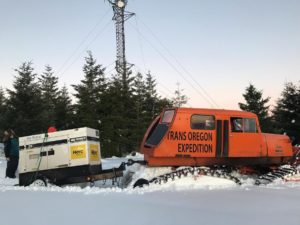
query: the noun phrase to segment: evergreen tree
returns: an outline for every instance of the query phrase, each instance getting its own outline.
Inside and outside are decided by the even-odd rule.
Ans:
[[[158,102],[159,100],[158,95],[156,89],[156,82],[155,80],[149,71],[146,75],[145,90],[146,88],[145,104],[146,110],[145,108],[146,114],[146,121],[149,122],[154,118],[154,116],[158,114],[161,110],[158,106]]]
[[[300,144],[300,86],[298,87],[292,83],[286,83],[284,89],[281,94],[281,98],[277,101],[277,105],[273,111],[274,117],[276,123],[276,127],[280,133],[287,133],[291,138],[294,144]]]
[[[238,103],[241,110],[255,113],[257,115],[260,122],[261,128],[263,132],[269,132],[273,130],[273,125],[272,127],[271,119],[269,116],[269,105],[265,105],[269,102],[270,98],[268,97],[264,99],[263,98],[262,96],[263,92],[258,90],[253,86],[255,85],[250,84],[246,89],[245,93],[243,94],[244,100],[245,98],[246,103]]]
[[[148,127],[151,123],[156,115],[160,114],[164,108],[173,106],[169,100],[159,98],[159,97],[156,91],[156,85],[155,81],[150,72],[148,72],[145,79],[143,79],[143,75],[141,73],[137,73],[134,80],[132,87],[133,87],[133,96],[134,104],[132,108],[135,112],[135,114],[131,123],[132,127],[131,129],[132,135],[129,137],[131,142],[133,145],[133,151],[138,151],[143,137]]]
[[[5,102],[6,100],[4,91],[2,87],[0,87],[0,109],[1,109],[5,106]]]
[[[173,107],[172,101],[166,98],[161,98],[157,93],[156,86],[156,82],[150,72],[149,71],[146,75],[146,79],[145,83],[146,93],[145,103],[146,109],[146,121],[148,126],[154,118],[161,113],[164,108],[169,108]]]
[[[122,117],[122,113],[121,107],[118,105],[122,100],[119,92],[121,88],[121,84],[115,81],[110,81],[107,92],[104,93],[104,97],[103,99],[104,103],[104,107],[102,115],[103,115],[100,120],[101,128],[100,133],[100,137],[102,141],[101,145],[102,149],[101,153],[102,153],[104,157],[109,156],[121,156],[120,148],[122,136],[122,132],[121,128],[123,127],[122,124],[127,118]]]
[[[7,102],[8,114],[7,119],[10,127],[14,129],[19,136],[45,132],[46,128],[43,112],[42,98],[40,88],[38,82],[35,81],[36,75],[32,66],[32,62],[24,62],[19,68],[15,69],[17,75],[13,84],[13,90],[7,90],[9,97]]]
[[[130,68],[126,68],[126,70],[121,73],[117,73],[112,77],[107,94],[108,94],[109,103],[107,105],[109,108],[110,115],[106,119],[110,118],[110,127],[112,128],[109,139],[111,142],[110,146],[110,150],[113,154],[117,155],[121,155],[130,152],[134,149],[135,145],[133,130],[134,130],[134,121],[136,114],[134,109],[135,105],[133,94],[134,91],[133,86],[134,77],[132,76],[132,72]]]
[[[58,94],[59,94],[56,100],[55,111],[55,125],[58,130],[62,130],[74,128],[76,127],[73,121],[74,119],[74,108],[67,89],[66,85],[64,85]]]
[[[101,104],[102,99],[101,97],[104,92],[106,88],[105,78],[104,71],[105,70],[101,65],[97,64],[96,60],[93,57],[91,52],[88,52],[88,57],[85,58],[85,64],[83,68],[84,78],[79,85],[72,85],[77,93],[74,94],[78,101],[75,106],[76,110],[76,124],[79,126],[86,126],[99,129],[99,122],[100,118],[99,111],[99,104]]]
[[[141,73],[137,73],[137,74],[134,80],[133,85],[133,99],[135,103],[135,108],[137,109],[137,113],[140,114],[142,114],[144,110],[145,99],[146,95],[146,87],[144,82],[143,77]]]
[[[135,114],[134,119],[132,122],[133,127],[132,134],[132,140],[134,143],[134,151],[137,151],[140,143],[142,139],[144,133],[148,122],[147,117],[147,109],[146,94],[147,92],[143,77],[141,73],[137,73],[133,85],[133,91],[134,89],[133,95],[134,105],[133,109],[135,110]]]
[[[171,100],[173,101],[173,105],[176,107],[180,107],[185,104],[186,104],[188,100],[187,96],[183,94],[183,89],[180,89],[180,83],[175,84],[177,85],[177,89],[175,91],[175,97]]]
[[[1,142],[4,131],[7,125],[6,120],[6,99],[4,91],[2,87],[0,87],[0,139],[1,137],[0,142]]]
[[[55,77],[53,74],[52,68],[48,65],[45,66],[45,71],[41,76],[39,79],[41,91],[42,93],[43,104],[45,112],[44,113],[45,121],[48,126],[56,126],[55,121],[56,119],[55,110],[59,93],[58,82],[58,77]]]
[[[174,107],[172,100],[165,98],[163,98],[159,97],[157,101],[157,110],[158,108],[157,112],[159,112],[153,116],[155,116],[159,114],[161,111],[162,113],[162,110],[166,108],[170,108]]]

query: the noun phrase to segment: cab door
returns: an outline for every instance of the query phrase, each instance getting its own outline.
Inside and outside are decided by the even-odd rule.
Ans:
[[[216,139],[216,156],[217,158],[224,157],[228,157],[229,151],[229,121],[227,120],[223,120],[219,119],[217,120]]]
[[[267,152],[265,148],[263,148],[263,136],[258,131],[256,118],[231,117],[229,123],[229,157],[258,157],[267,156]]]

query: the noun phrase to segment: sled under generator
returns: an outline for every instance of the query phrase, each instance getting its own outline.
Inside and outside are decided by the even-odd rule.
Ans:
[[[41,185],[45,185],[49,182],[58,185],[77,183],[90,182],[98,180],[114,179],[118,177],[122,177],[125,166],[121,164],[119,168],[117,168],[102,170],[101,159],[99,135],[99,131],[94,129],[84,127],[75,129],[54,132],[23,137],[19,138],[20,151],[19,170],[19,185],[25,186],[34,183]]]

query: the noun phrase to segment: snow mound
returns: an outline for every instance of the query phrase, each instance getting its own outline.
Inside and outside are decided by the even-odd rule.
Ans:
[[[242,185],[237,185],[234,181],[224,178],[220,178],[201,175],[194,175],[188,174],[188,176],[179,178],[177,177],[172,181],[170,178],[167,183],[156,184],[152,183],[151,185],[140,188],[133,188],[133,185],[138,179],[143,178],[149,180],[172,171],[172,167],[149,167],[139,164],[135,164],[127,167],[123,178],[119,179],[117,183],[112,183],[110,180],[106,182],[100,181],[95,182],[95,186],[91,187],[89,183],[74,185],[68,185],[61,187],[54,186],[42,187],[18,187],[18,179],[11,179],[5,178],[6,162],[5,158],[0,158],[0,191],[30,191],[34,192],[38,191],[45,192],[65,192],[72,193],[95,194],[123,193],[130,194],[141,194],[155,192],[170,192],[204,190],[233,190],[264,188],[274,189],[295,188],[300,188],[300,174],[291,177],[287,180],[278,179],[269,184],[256,187],[255,182],[257,176],[242,175],[237,172],[230,173],[242,182]],[[119,167],[122,162],[127,162],[128,159],[139,160],[143,160],[143,155],[139,154],[134,155],[129,155],[123,158],[115,157],[102,159],[102,165],[104,169],[109,169],[115,167]],[[127,175],[129,177],[129,181],[126,186],[122,183]]]

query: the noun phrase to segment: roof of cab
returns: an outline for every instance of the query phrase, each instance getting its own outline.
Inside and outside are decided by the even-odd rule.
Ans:
[[[199,114],[204,114],[208,115],[212,114],[215,115],[234,116],[242,116],[253,117],[257,117],[257,115],[251,112],[242,111],[236,110],[216,109],[197,108],[173,108],[178,112],[182,113]]]

